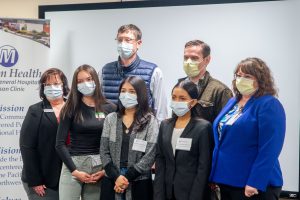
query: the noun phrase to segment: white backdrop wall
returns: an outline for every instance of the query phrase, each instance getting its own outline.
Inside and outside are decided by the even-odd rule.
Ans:
[[[200,39],[208,43],[212,50],[212,60],[207,70],[216,78],[230,86],[233,78],[233,71],[238,62],[247,57],[259,57],[266,61],[273,73],[276,84],[279,89],[279,98],[285,108],[287,116],[287,129],[284,147],[280,157],[284,178],[284,190],[293,191],[298,191],[299,177],[299,135],[300,103],[300,83],[299,78],[300,72],[299,59],[300,45],[300,31],[298,19],[300,18],[300,3],[296,0],[283,1],[205,5],[135,8],[80,11],[46,12],[46,19],[51,19],[51,53],[50,58],[52,66],[59,66],[66,69],[74,69],[85,63],[90,64],[100,71],[104,64],[117,59],[116,44],[115,40],[117,29],[124,24],[133,23],[140,27],[143,33],[143,44],[139,52],[140,57],[146,60],[154,62],[161,68],[164,74],[165,88],[168,95],[178,78],[185,76],[182,66],[183,58],[183,50],[185,42],[194,39]],[[66,71],[70,79],[73,72]]]

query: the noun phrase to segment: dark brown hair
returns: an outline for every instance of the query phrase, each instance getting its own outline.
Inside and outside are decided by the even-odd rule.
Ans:
[[[172,90],[172,95],[175,88],[180,88],[186,91],[192,100],[193,99],[198,99],[199,97],[199,91],[196,84],[189,80],[184,80],[180,82],[179,82],[174,86]],[[191,117],[194,118],[203,118],[202,114],[201,113],[201,107],[199,103],[197,101],[197,104],[193,107],[191,109]],[[172,118],[177,118],[177,117],[173,112]]]
[[[49,68],[43,73],[39,81],[39,95],[41,99],[46,99],[46,97],[44,93],[44,85],[48,79],[52,76],[58,75],[59,76],[61,80],[63,85],[62,84],[63,91],[63,95],[65,98],[68,94],[70,90],[68,85],[68,81],[65,75],[60,69],[54,68]]]
[[[71,89],[69,96],[64,106],[61,111],[61,115],[63,119],[67,116],[70,117],[74,117],[75,122],[82,122],[83,119],[82,112],[80,105],[83,95],[78,91],[77,86],[78,82],[77,79],[79,72],[84,71],[85,71],[90,74],[92,78],[96,85],[94,94],[91,96],[94,98],[95,104],[95,112],[105,112],[102,108],[103,103],[104,104],[108,102],[107,101],[103,95],[101,91],[99,79],[97,73],[94,68],[89,65],[85,64],[80,66],[75,70],[73,77]]]
[[[202,48],[202,52],[203,58],[204,58],[210,55],[211,50],[209,45],[204,42],[200,40],[192,40],[190,41],[185,44],[185,48],[193,46],[200,46]]]
[[[136,40],[141,40],[142,36],[142,33],[140,29],[135,25],[131,24],[126,24],[128,25],[122,25],[118,30],[118,34],[121,33],[127,32],[128,31],[132,31],[134,34],[136,38]]]
[[[135,127],[137,131],[142,131],[146,126],[150,120],[151,115],[152,113],[150,108],[148,102],[147,88],[144,80],[138,76],[130,76],[122,80],[119,89],[119,93],[120,95],[123,84],[127,82],[127,83],[131,84],[135,91],[136,92],[138,105],[136,106],[136,110],[133,122]],[[119,117],[123,116],[125,112],[125,109],[120,100],[118,100],[118,113]]]
[[[234,72],[234,76],[235,78],[240,69],[243,73],[252,75],[256,78],[258,85],[258,89],[254,96],[257,97],[265,95],[268,95],[277,96],[277,90],[275,87],[274,81],[273,77],[269,68],[264,61],[259,58],[254,57],[250,57],[243,60],[238,64]],[[237,99],[240,100],[242,96],[237,89],[236,84],[235,82],[236,78],[232,81],[233,89],[234,93]]]

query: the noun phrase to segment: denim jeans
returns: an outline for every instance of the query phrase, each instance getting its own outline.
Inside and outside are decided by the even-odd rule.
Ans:
[[[124,167],[120,168],[120,173],[121,175],[125,175],[127,173],[128,169]],[[122,200],[126,200],[126,189],[123,194],[122,192],[121,199]]]
[[[100,198],[100,182],[94,183],[84,183],[78,180],[73,176],[72,175],[69,169],[63,163],[63,165],[60,178],[59,187],[59,195],[60,199],[65,200],[79,200],[81,196],[81,200],[99,200]],[[92,174],[98,171],[102,170],[102,165],[100,165],[92,158],[95,156],[85,155],[83,156],[72,156],[72,159],[74,163],[79,171],[83,171],[89,174]],[[98,154],[99,158],[101,157]]]

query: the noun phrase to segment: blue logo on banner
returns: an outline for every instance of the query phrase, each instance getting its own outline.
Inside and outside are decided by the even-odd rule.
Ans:
[[[14,47],[7,45],[3,45],[5,46],[0,47],[0,65],[4,66],[5,67],[10,67],[14,66],[17,62],[19,57],[19,55],[17,51]]]

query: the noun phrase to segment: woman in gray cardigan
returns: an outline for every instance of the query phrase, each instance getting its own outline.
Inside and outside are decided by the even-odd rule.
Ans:
[[[153,200],[153,190],[151,176],[151,168],[155,159],[155,149],[159,126],[157,121],[151,112],[148,103],[147,91],[145,82],[139,76],[130,76],[122,81],[119,90],[119,96],[118,111],[110,114],[105,119],[100,148],[100,155],[106,174],[105,178],[102,180],[101,193],[101,200],[129,200],[134,199]]]

